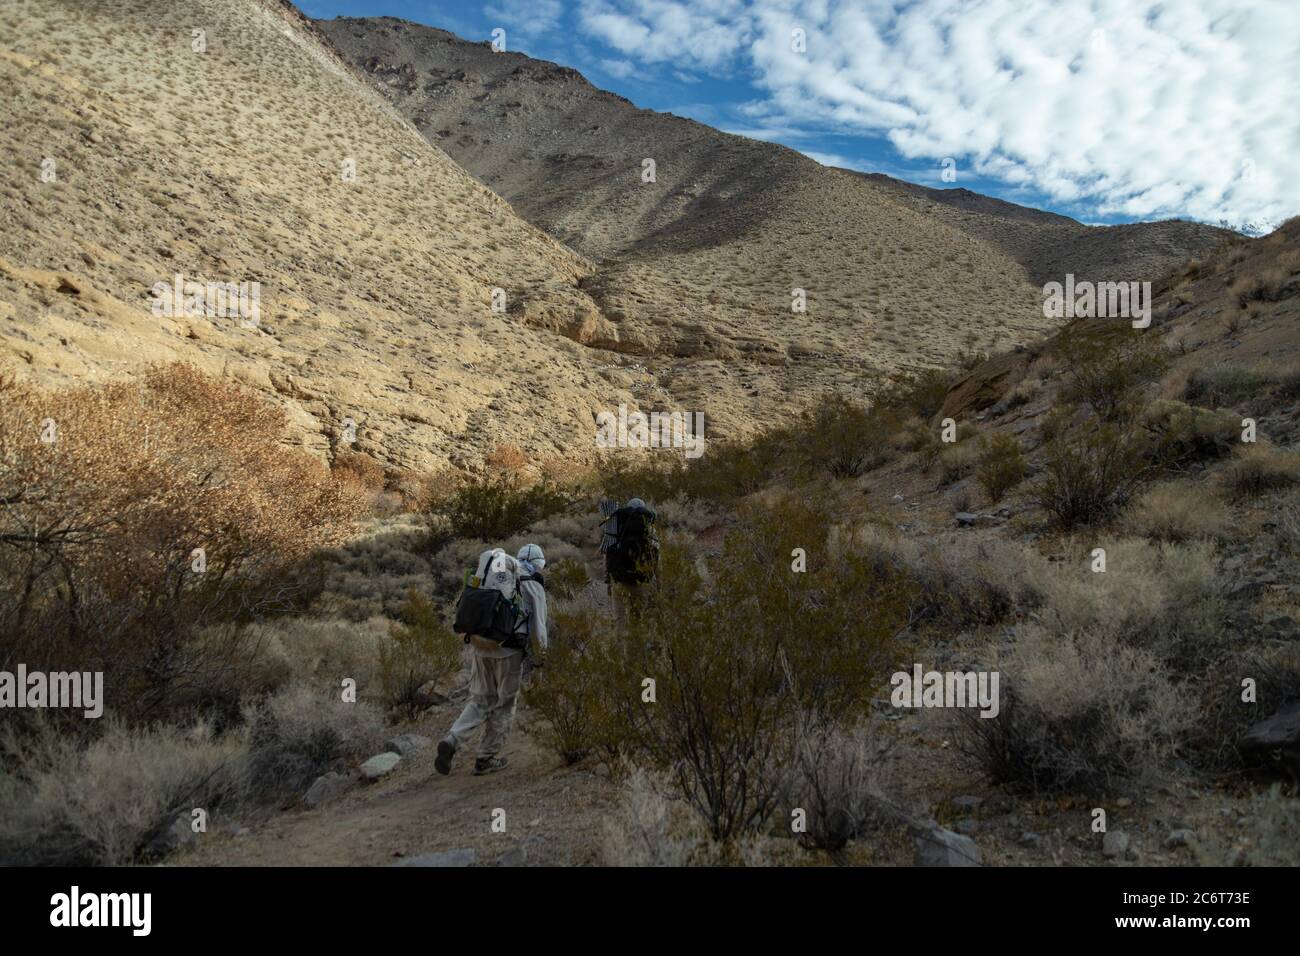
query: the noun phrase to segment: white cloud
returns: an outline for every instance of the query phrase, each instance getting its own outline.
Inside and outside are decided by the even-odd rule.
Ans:
[[[484,6],[485,15],[524,37],[535,38],[558,28],[563,12],[562,0],[495,0],[497,2]]]
[[[637,73],[637,66],[630,61],[604,58],[599,61],[599,68],[607,74],[622,79],[626,79]]]
[[[1182,216],[1208,221],[1273,224],[1300,211],[1300,4],[1286,0],[917,0],[900,8],[885,0],[721,0],[694,8],[668,0],[582,0],[580,27],[632,58],[721,75],[752,68],[768,97],[760,112],[763,129],[791,127],[884,135],[909,159],[959,158],[959,167],[1042,193],[1059,202],[1077,202],[1092,214],[1150,218]],[[806,32],[806,53],[794,52],[790,34],[797,26]]]
[[[674,0],[580,0],[579,19],[583,31],[622,52],[648,63],[670,62],[712,72],[725,66],[746,48],[750,39],[748,14],[741,0],[715,0],[695,5]]]

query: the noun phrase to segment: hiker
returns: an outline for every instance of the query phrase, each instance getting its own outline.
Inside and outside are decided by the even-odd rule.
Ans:
[[[642,585],[653,578],[658,562],[659,546],[654,527],[657,513],[640,498],[632,498],[623,507],[614,507],[605,521],[601,549],[605,553],[607,591],[613,602],[616,617],[620,620],[639,615],[643,602]]]
[[[532,672],[543,664],[546,651],[549,647],[549,636],[545,584],[541,572],[545,565],[545,558],[541,547],[533,542],[521,547],[516,557],[520,570],[520,590],[527,616],[528,634],[521,668],[522,682],[525,689],[530,685]],[[540,647],[540,660],[534,645],[534,640]]]
[[[525,561],[511,557],[498,547],[481,554],[475,576],[468,582],[458,606],[454,629],[471,644],[470,699],[444,739],[438,743],[435,769],[441,774],[448,775],[455,752],[466,744],[470,732],[483,725],[473,772],[478,776],[503,769],[508,761],[499,755],[511,725],[522,677],[522,665],[532,638],[536,638],[544,651],[548,645],[545,590],[536,578],[545,562],[540,547],[528,544],[520,553]]]

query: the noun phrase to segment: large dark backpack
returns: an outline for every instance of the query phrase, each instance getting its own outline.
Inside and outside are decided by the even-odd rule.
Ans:
[[[626,585],[640,584],[653,577],[659,554],[658,543],[654,530],[655,513],[649,509],[623,507],[613,512],[612,519],[615,526],[614,539],[606,550],[606,565],[610,576],[615,582]]]
[[[453,629],[455,633],[463,634],[467,643],[476,637],[485,646],[498,645],[510,648],[522,646],[519,632],[525,619],[518,593],[518,575],[515,560],[496,548],[481,555],[476,574],[468,580],[457,605]],[[493,567],[501,569],[495,575],[490,573]],[[493,563],[499,555],[502,561]]]

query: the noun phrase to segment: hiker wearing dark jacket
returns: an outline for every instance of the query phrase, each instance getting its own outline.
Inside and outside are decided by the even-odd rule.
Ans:
[[[657,568],[659,545],[654,526],[657,515],[641,498],[632,498],[624,506],[613,511],[604,524],[601,548],[606,557],[606,585],[618,619],[639,615],[643,602],[642,587],[652,579]]]

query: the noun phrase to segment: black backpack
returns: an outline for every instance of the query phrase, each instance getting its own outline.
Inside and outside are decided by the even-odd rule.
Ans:
[[[648,509],[623,507],[614,512],[612,518],[616,528],[613,542],[606,550],[606,564],[610,577],[619,584],[630,585],[640,584],[652,578],[658,559],[658,543],[653,526],[656,514]]]
[[[482,585],[488,583],[482,579],[487,574],[493,558],[501,553],[498,549],[481,555],[477,574],[470,579],[469,575],[457,605],[453,631],[464,635],[467,644],[475,637],[511,648],[520,646],[519,631],[526,617],[523,611],[517,589],[519,577],[515,577],[514,597],[508,597],[499,589]],[[509,558],[509,567],[514,568],[514,560]],[[513,573],[507,570],[503,574]]]
[[[457,605],[453,631],[465,635],[466,643],[474,636],[508,645],[514,640],[521,615],[518,606],[498,590],[466,586]]]

